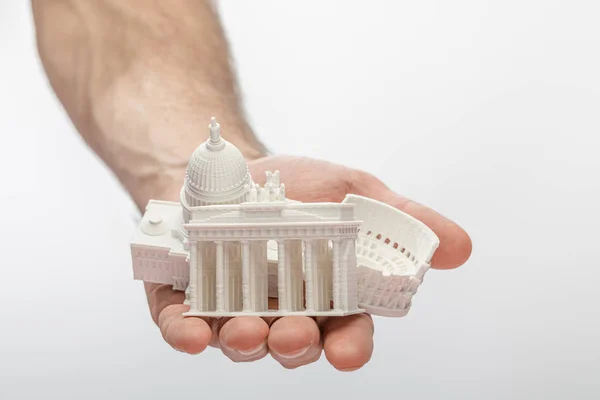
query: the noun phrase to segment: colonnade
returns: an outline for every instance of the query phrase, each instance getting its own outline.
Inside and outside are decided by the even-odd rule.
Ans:
[[[268,273],[267,240],[229,240],[199,241],[190,243],[190,269],[189,296],[190,312],[211,313],[246,312],[250,313],[324,312],[332,310],[348,311],[357,308],[355,290],[357,290],[346,282],[355,282],[356,267],[355,240],[351,238],[330,239],[295,239],[277,240],[278,256],[277,264],[278,302],[278,310],[268,310]]]

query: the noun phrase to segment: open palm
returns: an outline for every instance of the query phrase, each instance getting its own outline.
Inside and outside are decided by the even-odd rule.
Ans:
[[[212,318],[184,318],[181,314],[189,309],[184,303],[184,294],[173,290],[171,286],[146,283],[146,289],[151,313],[166,342],[177,350],[192,354],[200,353],[210,346],[219,348],[230,359],[237,362],[246,362],[258,360],[269,354],[286,368],[294,368],[317,361],[323,352],[330,363],[339,370],[356,370],[369,361],[373,350],[373,321],[367,313],[341,317],[330,317],[316,318],[297,316],[276,318],[242,317],[216,319]],[[440,245],[431,262],[433,269],[448,269],[460,266],[469,258],[471,251],[471,240],[462,228],[433,210],[394,193],[375,177],[364,172],[314,159],[284,156],[264,157],[249,163],[250,172],[255,183],[264,184],[266,171],[279,170],[282,183],[286,183],[286,197],[305,202],[341,201],[349,193],[366,196],[392,205],[420,220],[431,228],[440,237]],[[270,299],[270,305],[277,300]]]

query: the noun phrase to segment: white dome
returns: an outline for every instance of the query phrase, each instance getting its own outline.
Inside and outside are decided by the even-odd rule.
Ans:
[[[190,158],[186,172],[184,187],[186,200],[189,206],[194,206],[210,204],[237,203],[242,201],[251,182],[249,170],[245,159],[241,152],[233,145],[220,137],[220,127],[213,117],[209,126],[210,136],[208,140],[197,148]]]

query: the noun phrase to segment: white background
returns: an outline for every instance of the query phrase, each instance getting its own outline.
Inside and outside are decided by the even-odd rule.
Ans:
[[[269,358],[253,364],[234,364],[213,349],[197,357],[171,351],[150,320],[141,283],[132,280],[128,241],[134,228],[135,208],[104,166],[84,146],[49,89],[38,62],[28,1],[13,0],[0,3],[0,215],[2,284],[0,288],[0,399],[59,399],[344,398],[453,399],[600,399],[600,271],[598,240],[600,189],[600,9],[595,1],[453,1],[383,2],[263,1],[222,3],[223,16],[237,63],[251,123],[273,152],[313,156],[368,170],[400,192],[433,207],[463,225],[473,238],[474,254],[466,266],[451,272],[431,271],[416,298],[412,312],[403,319],[376,319],[376,349],[372,361],[358,373],[338,373],[323,360],[295,371],[286,371]]]

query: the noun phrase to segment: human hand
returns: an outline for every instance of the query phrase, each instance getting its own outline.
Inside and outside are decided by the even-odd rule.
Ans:
[[[213,115],[219,115],[222,124],[227,127],[226,138],[250,160],[263,155],[264,149],[243,117],[243,109],[221,25],[211,2],[125,2],[113,0],[101,2],[78,2],[79,6],[65,7],[61,2],[37,1],[32,3],[39,53],[52,87],[85,141],[110,168],[141,210],[151,198],[177,201],[190,153],[205,136],[196,130]],[[167,285],[145,284],[150,310],[165,339],[171,346],[190,354],[201,353],[209,345],[221,348],[224,354],[235,361],[254,361],[269,354],[289,369],[318,360],[324,348],[325,356],[335,368],[346,370],[359,368],[369,360],[372,352],[373,323],[366,314],[345,317],[315,320],[307,317],[286,317],[275,320],[247,317],[224,319],[185,318],[184,294]],[[250,162],[251,173],[260,184],[266,169],[279,170],[289,198],[307,202],[324,201],[341,201],[348,192],[364,195],[393,205],[421,220],[435,231],[441,242],[432,262],[433,269],[458,267],[468,259],[471,249],[470,239],[460,227],[429,209],[394,194],[379,181],[368,174],[316,160],[288,157],[269,157]],[[121,29],[114,29],[117,20]]]
[[[294,368],[312,363],[319,359],[323,351],[327,359],[336,369],[347,371],[358,369],[368,362],[372,354],[374,326],[371,318],[367,313],[341,317],[322,317],[316,318],[297,316],[276,318],[242,317],[216,319],[212,318],[184,318],[181,314],[190,308],[183,304],[184,293],[173,291],[169,285],[146,284],[147,294],[151,312],[166,342],[176,349],[191,354],[202,353],[209,345],[220,349],[225,355],[235,362],[246,362],[259,360],[269,354],[285,368]],[[367,173],[323,161],[306,158],[283,156],[261,158],[248,163],[254,181],[262,185],[265,179],[265,171],[280,170],[280,180],[286,184],[286,197],[305,202],[341,202],[348,192],[366,196],[392,205],[420,220],[430,227],[440,239],[440,245],[431,262],[433,269],[450,269],[462,265],[471,255],[471,240],[462,228],[431,209],[396,194],[376,178]],[[277,299],[270,299],[270,305],[275,303]]]

